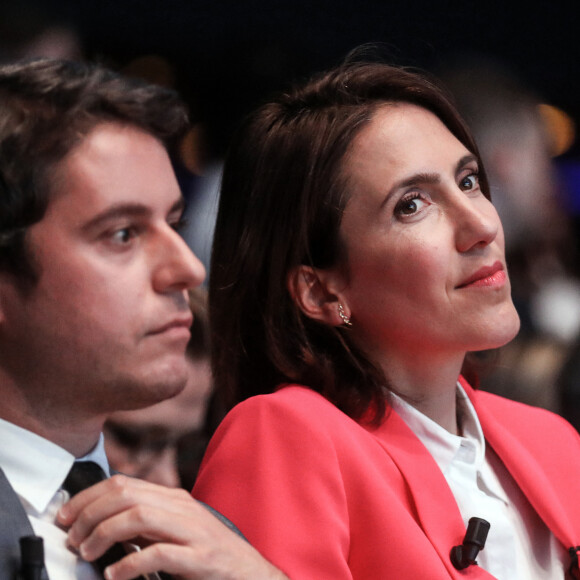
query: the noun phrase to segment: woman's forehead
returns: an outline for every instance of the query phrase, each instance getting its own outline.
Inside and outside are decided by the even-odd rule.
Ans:
[[[469,154],[469,150],[459,141],[436,115],[427,109],[409,103],[397,103],[379,107],[371,120],[354,138],[344,163],[345,175],[365,180],[374,179],[374,171],[389,169],[388,175],[403,176],[407,173],[426,172],[454,167],[459,159]]]

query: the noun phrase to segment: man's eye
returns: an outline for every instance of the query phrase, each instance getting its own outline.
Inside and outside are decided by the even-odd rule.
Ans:
[[[117,230],[112,234],[112,238],[114,242],[121,244],[125,244],[129,242],[135,235],[135,233],[133,229],[129,227],[125,227]]]

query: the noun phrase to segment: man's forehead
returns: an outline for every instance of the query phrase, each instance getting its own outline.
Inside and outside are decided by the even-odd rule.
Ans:
[[[50,176],[51,202],[61,197],[68,197],[67,202],[89,204],[98,215],[102,212],[135,213],[162,204],[164,212],[181,211],[183,207],[182,195],[165,147],[159,140],[138,128],[112,123],[102,123],[94,128],[68,155],[56,164]]]

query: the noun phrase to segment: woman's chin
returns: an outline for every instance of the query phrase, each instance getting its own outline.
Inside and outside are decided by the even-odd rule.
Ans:
[[[520,329],[520,318],[513,304],[508,310],[501,315],[491,326],[488,331],[487,342],[487,346],[483,350],[490,350],[499,348],[511,342],[517,335]]]

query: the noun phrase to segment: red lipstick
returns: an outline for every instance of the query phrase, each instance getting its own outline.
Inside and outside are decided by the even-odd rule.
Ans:
[[[507,275],[501,262],[497,261],[491,266],[482,267],[457,286],[457,288],[476,287],[488,287],[501,286],[507,281]]]

